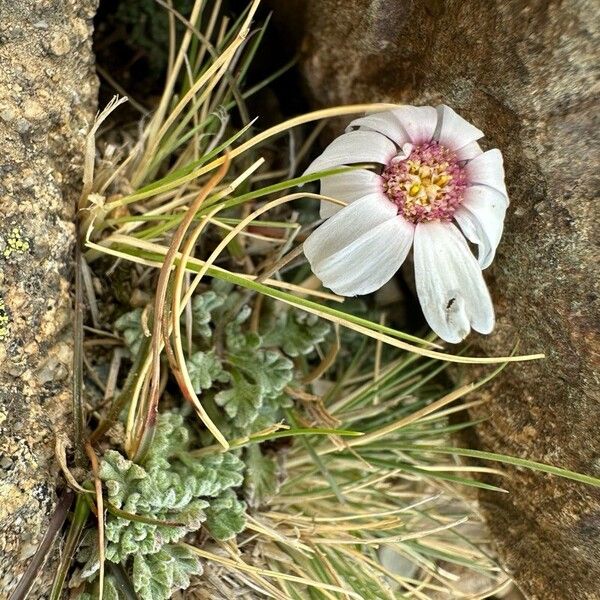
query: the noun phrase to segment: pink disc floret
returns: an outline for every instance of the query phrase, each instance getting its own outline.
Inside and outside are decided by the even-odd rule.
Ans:
[[[432,142],[414,147],[407,158],[396,157],[387,165],[382,173],[385,193],[398,208],[398,212],[411,222],[416,223],[431,221],[451,221],[455,212],[462,202],[467,182],[465,171],[454,152],[436,142]]]

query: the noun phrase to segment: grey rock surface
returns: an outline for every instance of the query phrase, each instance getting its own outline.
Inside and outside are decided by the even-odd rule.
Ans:
[[[94,116],[97,90],[90,36],[97,0],[0,0],[0,136],[2,151],[0,158],[0,598],[6,598],[14,588],[43,535],[55,506],[58,472],[54,460],[55,434],[69,431],[71,421],[72,321],[70,290],[74,236],[73,215],[81,181],[84,138]],[[50,560],[30,597],[47,597],[53,566]]]
[[[496,332],[488,338],[472,338],[479,350],[492,355],[510,353],[518,339],[520,353],[546,352],[547,360],[511,366],[481,393],[490,401],[471,416],[492,418],[477,427],[471,444],[483,449],[549,463],[600,477],[599,302],[598,236],[599,228],[599,89],[600,5],[594,0],[535,1],[523,0],[294,0],[286,3],[272,2],[276,23],[301,52],[300,64],[307,91],[316,106],[387,100],[414,104],[447,103],[486,133],[488,147],[499,147],[504,154],[511,202],[504,235],[495,263],[485,274],[492,290],[498,317]],[[503,559],[528,597],[543,600],[600,599],[600,496],[598,489],[526,470],[508,468],[500,483],[511,492],[506,495],[483,493],[479,497]]]

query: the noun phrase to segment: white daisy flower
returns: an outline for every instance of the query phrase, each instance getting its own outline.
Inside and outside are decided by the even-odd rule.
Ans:
[[[345,208],[324,200],[321,205],[321,217],[328,219],[304,242],[304,251],[316,276],[338,295],[351,296],[371,293],[390,280],[413,248],[417,292],[425,316],[431,328],[445,341],[456,343],[465,338],[472,328],[481,333],[490,333],[494,326],[494,310],[481,272],[492,263],[502,232],[505,213],[509,202],[505,185],[502,154],[496,149],[483,152],[477,142],[484,134],[445,105],[436,108],[404,106],[385,112],[369,115],[352,121],[344,134],[334,140],[308,168],[306,174],[358,163],[377,163],[377,170],[359,169],[321,179],[321,194],[348,202]],[[478,246],[478,259],[471,253],[467,240]]]

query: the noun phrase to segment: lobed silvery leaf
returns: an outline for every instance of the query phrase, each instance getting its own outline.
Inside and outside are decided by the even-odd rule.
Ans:
[[[125,600],[127,597],[120,589],[118,584],[113,576],[107,573],[104,580],[103,600]],[[93,600],[98,598],[99,594],[99,590],[94,588],[91,593],[87,592],[82,593],[76,600]],[[93,587],[97,588],[97,585]]]
[[[324,341],[331,330],[329,323],[315,315],[303,311],[287,310],[279,313],[272,321],[267,332],[262,332],[263,342],[263,347],[279,347],[286,354],[291,357],[310,355],[314,350],[316,345]]]
[[[259,350],[250,355],[237,353],[228,355],[228,361],[260,387],[263,395],[270,396],[279,394],[291,381],[293,377],[293,364],[291,360],[272,350]]]
[[[230,374],[224,371],[220,361],[214,351],[204,352],[200,351],[193,354],[186,360],[186,364],[192,384],[195,393],[199,393],[203,390],[210,389],[215,382],[226,383],[230,380]]]
[[[141,600],[167,600],[175,590],[188,588],[190,584],[190,576],[203,574],[202,562],[188,549],[182,546],[167,544],[157,553],[149,555],[137,555],[134,559],[132,576],[134,588]]]
[[[245,528],[246,520],[246,507],[244,502],[240,501],[232,490],[228,490],[212,502],[206,512],[207,518],[205,525],[213,537],[217,539],[223,541],[233,538]]]
[[[247,434],[267,428],[280,421],[284,418],[283,409],[292,407],[293,403],[290,397],[284,394],[276,396],[269,396],[265,398],[252,425],[251,430],[246,432]]]
[[[237,373],[233,373],[232,388],[219,392],[214,399],[217,405],[223,407],[235,426],[241,430],[245,430],[253,423],[257,416],[263,401],[263,389],[258,385],[248,382],[244,377]]]
[[[208,340],[212,337],[212,330],[210,326],[213,311],[222,306],[225,301],[225,297],[212,290],[210,290],[202,294],[195,296],[192,300],[191,306],[192,312],[192,334],[203,339]]]
[[[257,333],[251,332],[247,332],[242,329],[241,325],[250,313],[244,310],[250,308],[245,306],[236,319],[228,323],[225,328],[226,345],[227,349],[230,353],[243,354],[251,354],[260,348],[261,344],[261,338]]]
[[[270,456],[263,454],[259,444],[254,444],[249,446],[246,452],[246,456],[247,468],[245,478],[245,492],[246,498],[251,507],[257,508],[261,506],[275,495],[278,489],[277,465],[274,459]]]
[[[135,310],[125,313],[115,322],[114,326],[116,330],[122,333],[126,345],[132,356],[136,356],[140,348],[142,341],[145,336],[142,325],[142,308],[136,308]]]
[[[218,453],[198,458],[189,455],[180,457],[186,468],[195,475],[195,495],[206,497],[215,497],[222,493],[224,490],[241,485],[243,481],[243,471],[245,467],[244,462],[231,452]]]
[[[170,558],[173,571],[173,589],[187,589],[190,584],[190,576],[195,575],[201,575],[203,572],[203,566],[201,560],[190,550],[184,546],[176,545],[165,545],[162,549],[162,553],[167,554]]]
[[[133,585],[136,592],[142,600],[166,600],[170,597],[174,579],[173,574],[173,570],[169,565],[168,557],[163,557],[161,552],[149,555],[136,554],[133,561],[132,578]]]
[[[168,470],[170,458],[175,455],[188,449],[190,442],[190,430],[185,426],[183,417],[180,413],[172,411],[160,414],[157,419],[156,429],[152,443],[147,453],[144,463],[147,470],[156,469]]]
[[[146,471],[140,466],[124,458],[119,452],[112,450],[108,450],[104,455],[99,467],[99,475],[108,490],[108,498],[117,508],[121,508],[125,499],[138,488],[139,482],[147,477]]]

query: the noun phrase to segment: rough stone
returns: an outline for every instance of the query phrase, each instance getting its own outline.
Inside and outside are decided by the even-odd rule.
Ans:
[[[500,147],[505,157],[508,188],[512,202],[495,265],[486,272],[497,308],[498,324],[494,336],[472,339],[481,350],[493,355],[510,352],[518,339],[520,353],[546,352],[547,360],[508,367],[482,394],[490,401],[474,414],[491,418],[476,428],[472,442],[480,448],[549,463],[596,476],[600,475],[599,333],[598,246],[599,203],[598,48],[600,43],[597,1],[593,0],[295,0],[284,3],[272,2],[276,23],[301,51],[300,65],[306,88],[315,105],[378,101],[428,104],[443,101],[486,132],[488,147]],[[480,499],[502,556],[528,597],[543,600],[600,598],[600,496],[595,488],[526,470],[508,468],[501,482],[510,495],[482,493]]]
[[[94,117],[97,85],[93,67],[91,32],[96,0],[58,1],[13,0],[0,3],[0,137],[3,149],[0,161],[0,598],[7,598],[18,582],[43,535],[55,505],[57,484],[60,480],[54,461],[55,434],[70,431],[72,348],[70,285],[74,236],[73,219],[75,201],[81,181],[84,137]],[[54,566],[49,560],[30,597],[47,597]]]

